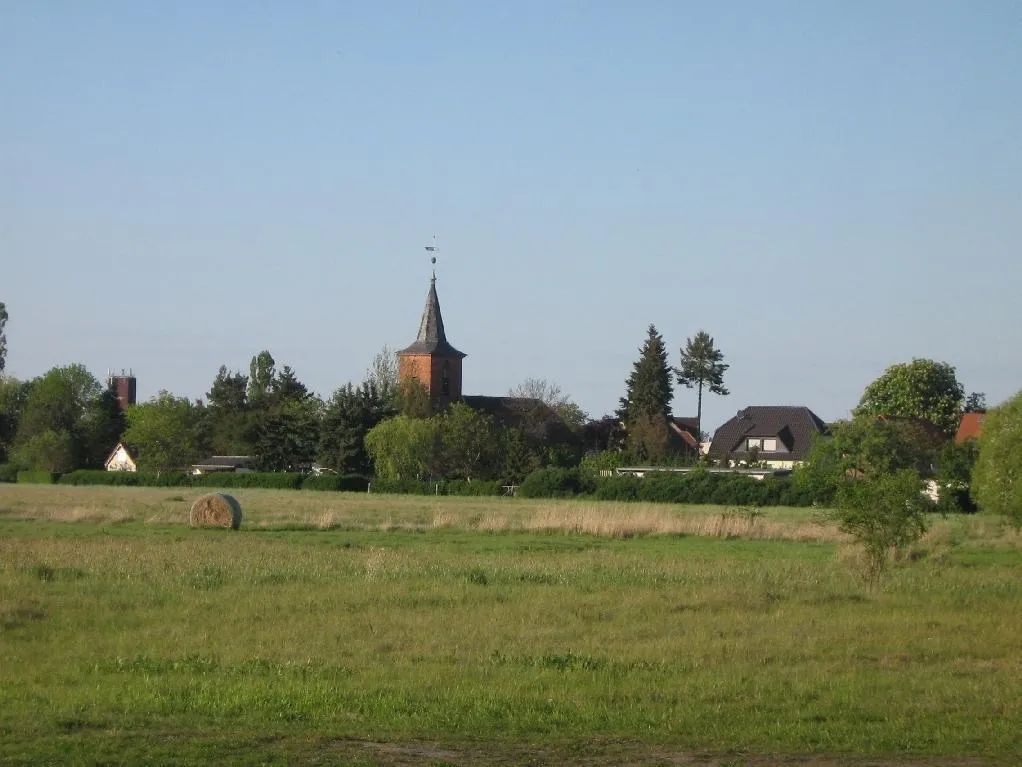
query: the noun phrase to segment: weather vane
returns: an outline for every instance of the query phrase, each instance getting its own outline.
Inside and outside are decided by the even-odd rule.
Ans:
[[[439,248],[436,244],[436,237],[434,234],[433,239],[433,244],[425,246],[425,250],[431,254],[431,263],[433,266],[433,278],[435,281],[435,265],[437,260],[435,254],[439,252]]]

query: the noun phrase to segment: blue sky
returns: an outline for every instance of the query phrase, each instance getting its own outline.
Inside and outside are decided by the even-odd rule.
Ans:
[[[867,384],[892,363],[927,356],[952,363],[967,390],[985,391],[993,404],[1020,389],[1022,363],[1012,340],[1022,320],[1022,2],[913,0],[846,2],[323,2],[68,2],[0,3],[0,298],[8,306],[8,374],[30,378],[56,365],[82,361],[101,378],[107,369],[133,368],[143,399],[162,389],[200,398],[221,364],[247,371],[250,357],[265,348],[321,395],[362,376],[377,350],[413,341],[430,276],[425,244],[435,235],[441,250],[437,282],[450,341],[465,352],[465,393],[502,394],[529,376],[554,380],[595,417],[614,409],[649,322],[661,329],[675,365],[684,339],[705,328],[726,355],[731,396],[708,398],[703,424],[713,428],[746,404],[805,404],[827,420],[846,416]],[[679,388],[674,412],[695,413],[695,394]]]

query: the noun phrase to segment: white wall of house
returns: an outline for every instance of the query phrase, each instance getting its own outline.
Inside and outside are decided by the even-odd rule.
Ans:
[[[119,445],[107,461],[105,466],[107,471],[124,471],[135,472],[137,468],[135,463],[126,449],[123,445]]]

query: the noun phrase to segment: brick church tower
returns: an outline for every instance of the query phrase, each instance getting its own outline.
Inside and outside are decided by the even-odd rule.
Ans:
[[[466,355],[453,347],[447,340],[436,290],[435,272],[432,277],[416,341],[409,346],[397,352],[399,360],[399,378],[403,380],[411,378],[419,381],[429,394],[431,404],[435,410],[441,410],[462,397],[462,361]]]

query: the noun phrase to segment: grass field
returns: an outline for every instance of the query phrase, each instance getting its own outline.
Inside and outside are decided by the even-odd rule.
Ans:
[[[1022,758],[1022,535],[985,516],[935,519],[926,539],[902,556],[882,590],[870,593],[857,578],[855,549],[833,527],[814,520],[808,510],[768,510],[759,518],[723,509],[492,499],[398,497],[304,492],[236,491],[246,515],[240,531],[191,530],[186,523],[193,494],[164,489],[0,486],[0,761],[6,763],[351,764],[667,764],[744,765],[1017,764]]]

